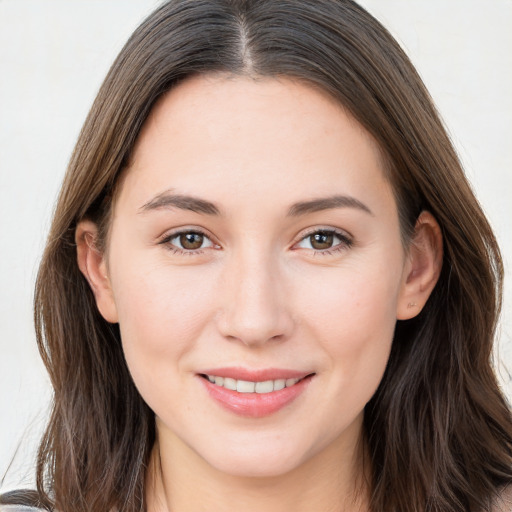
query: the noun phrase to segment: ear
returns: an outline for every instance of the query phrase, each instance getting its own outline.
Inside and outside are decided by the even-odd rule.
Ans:
[[[443,257],[443,246],[441,230],[433,215],[424,210],[418,217],[406,259],[397,307],[397,319],[404,320],[417,316],[426,303],[439,278],[441,272]]]
[[[105,256],[97,247],[98,233],[98,229],[95,223],[86,220],[80,222],[77,227],[75,233],[75,240],[77,247],[77,259],[79,268],[87,280],[94,294],[97,306],[102,316],[110,323],[118,323],[118,318],[117,311],[109,277],[107,264]]]

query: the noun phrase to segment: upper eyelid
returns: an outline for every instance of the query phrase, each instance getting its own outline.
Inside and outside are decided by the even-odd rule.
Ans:
[[[181,227],[165,231],[163,234],[157,237],[157,241],[161,242],[172,239],[182,234],[189,233],[196,233],[204,236],[209,239],[215,244],[215,237],[210,233],[208,231],[198,227]]]
[[[354,238],[348,231],[339,228],[329,227],[325,227],[314,227],[301,231],[297,236],[295,243],[301,241],[305,238],[319,232],[332,233],[351,240]]]
[[[157,238],[157,243],[165,243],[182,234],[187,233],[198,233],[207,238],[215,245],[220,246],[221,244],[217,241],[216,237],[204,229],[196,226],[189,226],[191,227],[183,226],[185,227],[176,228],[165,233]],[[332,233],[348,240],[353,241],[353,237],[350,233],[343,229],[330,226],[314,226],[301,231],[292,243],[292,247],[306,238],[316,233],[323,232]],[[193,250],[188,251],[193,253]]]
[[[311,251],[315,254],[324,255],[324,256],[331,255],[354,245],[354,239],[351,234],[339,228],[328,227],[315,227],[309,231],[301,234],[291,246],[290,249],[294,251],[300,250]],[[298,245],[309,237],[320,232],[327,233],[331,233],[339,238],[340,242],[332,247],[324,249],[314,249],[297,247]]]
[[[184,229],[177,228],[179,229],[169,232],[167,232],[157,239],[157,245],[169,246],[168,250],[172,250],[173,252],[185,255],[186,254],[190,256],[201,254],[206,249],[218,249],[220,246],[213,237],[201,229],[196,228]],[[193,233],[201,235],[210,241],[211,246],[194,249],[188,249],[182,248],[171,243],[171,241],[178,238],[181,234]]]

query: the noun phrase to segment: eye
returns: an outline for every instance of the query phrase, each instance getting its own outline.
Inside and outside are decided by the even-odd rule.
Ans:
[[[351,246],[352,242],[348,236],[335,230],[322,229],[313,232],[304,237],[295,247],[312,250],[320,252],[330,253],[334,251],[343,249]]]
[[[171,248],[178,252],[192,252],[211,247],[214,247],[213,242],[204,234],[198,231],[184,231],[171,234],[161,241],[162,244],[167,244],[171,246]]]

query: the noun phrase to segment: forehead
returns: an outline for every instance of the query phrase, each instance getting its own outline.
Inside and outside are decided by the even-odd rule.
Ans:
[[[306,192],[311,197],[332,194],[333,183],[340,186],[339,192],[352,195],[367,195],[371,190],[377,195],[390,196],[390,187],[385,178],[383,158],[376,142],[344,108],[327,94],[306,84],[289,79],[235,77],[223,75],[207,75],[188,79],[163,96],[154,107],[138,138],[122,189],[129,187],[130,196],[137,196],[140,203],[153,194],[175,187],[182,192],[203,195],[215,200],[236,203],[237,197],[246,206],[251,199],[272,196],[277,201],[299,201]]]

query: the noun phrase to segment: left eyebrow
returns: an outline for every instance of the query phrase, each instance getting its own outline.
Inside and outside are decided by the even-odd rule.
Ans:
[[[370,208],[354,197],[343,195],[335,195],[327,197],[315,199],[296,203],[291,206],[288,212],[288,216],[299,216],[320,211],[337,208],[355,208],[371,215],[374,216],[374,215]]]
[[[214,215],[220,215],[220,210],[214,203],[192,196],[172,193],[172,191],[166,191],[160,194],[159,194],[139,208],[139,213],[143,213],[154,210],[169,208],[176,208],[190,211],[201,214]]]

